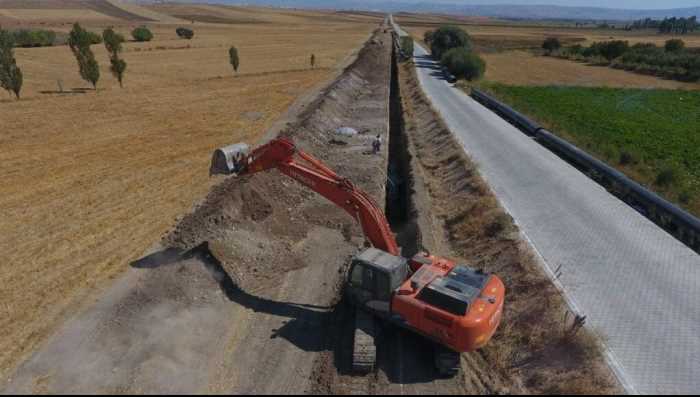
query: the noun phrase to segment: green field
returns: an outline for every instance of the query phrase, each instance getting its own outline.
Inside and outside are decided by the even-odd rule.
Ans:
[[[518,110],[538,121],[545,127],[621,170],[634,179],[650,187],[670,200],[680,204],[696,215],[700,215],[700,91],[566,87],[531,87],[484,83],[482,87]]]

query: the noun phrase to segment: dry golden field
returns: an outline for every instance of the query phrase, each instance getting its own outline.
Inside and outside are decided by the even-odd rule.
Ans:
[[[626,40],[631,43],[652,42],[661,45],[671,36],[652,34],[648,32],[628,32],[616,30],[605,30],[548,26],[528,26],[506,25],[489,20],[481,22],[468,21],[458,24],[473,37],[476,48],[487,62],[486,80],[508,84],[521,85],[568,85],[655,88],[700,89],[700,84],[668,80],[605,67],[593,66],[562,59],[537,56],[529,50],[539,48],[546,37],[557,37],[565,44],[579,43],[585,45],[596,41],[617,40]],[[416,38],[422,40],[425,31],[434,29],[440,25],[440,19],[432,15],[422,22],[419,16],[397,17],[397,22],[412,35]],[[700,47],[700,35],[689,35],[682,38],[689,47]],[[442,18],[446,23],[457,23],[453,18]]]
[[[6,375],[18,361],[44,340],[66,316],[73,314],[86,299],[128,268],[130,262],[142,256],[209,189],[208,162],[213,148],[238,141],[255,141],[279,118],[296,98],[326,82],[378,24],[380,19],[336,14],[211,7],[171,6],[149,10],[174,15],[206,15],[234,19],[256,19],[249,23],[194,24],[195,38],[190,41],[177,39],[174,25],[150,23],[157,39],[147,44],[127,43],[124,58],[129,64],[122,90],[107,69],[107,56],[103,46],[93,46],[103,73],[96,92],[88,89],[67,46],[16,50],[16,56],[26,78],[22,101],[0,99],[0,163],[3,169],[0,190],[0,249],[4,260],[0,264],[0,375]],[[228,47],[235,43],[241,56],[240,74],[235,77],[228,61]],[[123,34],[142,22],[120,20],[112,25]],[[69,22],[43,22],[44,26],[67,32]],[[84,24],[96,32],[105,26],[97,18]],[[308,70],[309,54],[315,53],[320,69]],[[57,93],[58,79],[69,93]]]

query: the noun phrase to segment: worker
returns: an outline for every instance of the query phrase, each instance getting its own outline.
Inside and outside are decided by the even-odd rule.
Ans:
[[[378,134],[372,143],[373,154],[375,154],[379,153],[381,149],[381,145],[382,141],[381,140],[381,136]]]

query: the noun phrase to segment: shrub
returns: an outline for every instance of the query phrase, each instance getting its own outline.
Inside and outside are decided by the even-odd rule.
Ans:
[[[553,38],[548,38],[543,42],[542,47],[546,52],[549,55],[557,51],[562,47],[561,43],[558,38],[555,38],[551,37]]]
[[[629,43],[626,41],[612,41],[605,43],[601,43],[600,54],[609,61],[611,61],[624,55],[629,49]]]
[[[401,37],[401,50],[405,56],[410,58],[413,56],[414,50],[414,42],[412,38],[407,36],[403,37]]]
[[[140,42],[148,42],[152,40],[153,38],[153,34],[147,27],[143,26],[135,29],[131,33],[134,40]]]
[[[176,29],[176,34],[181,38],[182,38],[190,40],[194,37],[194,31],[190,29],[182,27],[180,27]]]
[[[56,38],[56,33],[52,31],[42,30],[20,30],[13,33],[16,48],[17,47],[41,47],[54,45]]]
[[[621,165],[630,165],[637,164],[638,162],[637,157],[632,153],[626,150],[622,150],[620,154],[619,163]]]
[[[423,38],[424,42],[428,45],[430,45],[432,41],[434,33],[434,31],[430,30],[425,32]]]
[[[459,79],[462,78],[471,81],[481,78],[485,72],[486,68],[485,62],[481,57],[465,48],[461,47],[451,49],[444,54],[441,60],[442,65],[446,67],[452,75]]]
[[[676,173],[674,169],[669,167],[666,167],[658,174],[655,182],[657,186],[663,187],[667,187],[674,183],[676,179]]]
[[[442,59],[442,56],[448,51],[454,48],[466,48],[468,51],[471,47],[471,41],[469,35],[459,27],[447,25],[449,26],[443,26],[437,29],[432,36],[430,44],[432,55],[437,59]]]
[[[683,51],[685,48],[685,44],[683,40],[677,39],[673,39],[666,41],[665,46],[666,53],[667,52],[671,52],[673,53]]]
[[[236,47],[232,46],[229,50],[229,59],[235,73],[238,73],[239,68],[240,64],[239,55]]]

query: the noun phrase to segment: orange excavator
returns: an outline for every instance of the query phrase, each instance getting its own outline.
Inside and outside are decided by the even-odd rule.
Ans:
[[[356,372],[368,372],[374,370],[376,361],[375,327],[377,319],[391,323],[417,333],[436,343],[435,365],[440,374],[447,376],[455,375],[460,366],[459,353],[474,351],[484,346],[493,336],[501,320],[506,288],[499,278],[443,258],[424,253],[408,258],[403,257],[383,211],[369,195],[354,186],[349,180],[338,175],[316,158],[298,149],[290,139],[278,138],[251,151],[246,144],[237,144],[215,150],[209,174],[233,175],[238,177],[268,170],[276,169],[321,195],[343,209],[359,222],[371,247],[363,251],[352,260],[344,290],[345,295],[356,307],[356,324],[352,366]]]

